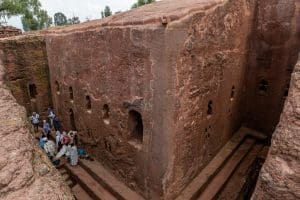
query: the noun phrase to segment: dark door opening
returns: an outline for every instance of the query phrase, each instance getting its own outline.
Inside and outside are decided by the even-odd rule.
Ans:
[[[72,109],[69,110],[70,120],[70,125],[72,130],[77,130],[75,122],[75,117],[74,113]]]
[[[235,96],[235,86],[232,86],[231,93],[231,101],[233,101]]]
[[[103,107],[102,114],[103,122],[107,125],[111,124],[110,123],[109,114],[110,110],[108,105],[106,103]]]
[[[92,106],[91,105],[91,101],[90,96],[86,96],[86,106],[87,110],[91,110]]]
[[[55,81],[55,85],[56,93],[59,94],[60,92],[60,86],[58,82],[59,81]]]
[[[71,87],[69,87],[69,93],[71,101],[75,100],[74,99],[73,88]]]
[[[209,101],[208,106],[207,115],[212,115],[213,113],[213,102],[211,101]]]
[[[38,93],[37,92],[37,88],[35,84],[29,84],[29,91],[30,97],[31,99],[35,99]]]
[[[132,111],[129,111],[128,126],[130,133],[131,137],[138,140],[138,141],[142,142],[143,140],[143,124],[142,117],[140,113],[134,110],[130,110]]]

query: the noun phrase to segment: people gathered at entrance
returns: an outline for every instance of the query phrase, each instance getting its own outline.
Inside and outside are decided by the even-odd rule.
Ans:
[[[61,160],[61,159],[65,158],[69,161],[70,165],[75,166],[78,164],[78,157],[84,158],[87,156],[85,150],[78,148],[78,135],[77,131],[73,130],[67,132],[62,130],[61,122],[57,116],[52,108],[48,108],[48,118],[42,120],[42,124],[40,124],[40,116],[37,112],[33,112],[30,118],[35,133],[39,133],[39,125],[42,125],[42,130],[41,134],[39,138],[39,145],[45,152],[52,161],[54,165],[59,165]]]

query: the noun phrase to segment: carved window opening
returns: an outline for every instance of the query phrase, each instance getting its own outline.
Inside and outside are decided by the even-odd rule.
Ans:
[[[75,116],[73,110],[74,109],[70,109],[69,112],[70,121],[70,125],[72,130],[78,130],[76,129]]]
[[[134,110],[132,110],[130,111],[129,112],[128,126],[130,133],[131,137],[138,140],[140,142],[144,141],[143,140],[143,124],[142,117],[140,113]]]
[[[37,92],[37,88],[35,84],[29,84],[29,91],[30,97],[31,99],[35,99],[38,93]]]
[[[204,135],[206,140],[208,140],[210,137],[210,132],[209,134],[210,126],[209,128],[205,128],[205,135]]]
[[[233,101],[235,96],[235,86],[232,86],[231,93],[231,101]]]
[[[72,87],[69,87],[69,92],[70,100],[73,101],[74,100],[74,96],[73,89]]]
[[[108,141],[104,140],[105,148],[107,150],[110,152],[112,152],[112,148],[110,143]]]
[[[108,105],[106,103],[103,107],[102,112],[102,116],[104,124],[109,125],[110,123],[109,114],[110,110]]]
[[[208,104],[207,115],[209,115],[209,116],[213,114],[213,102],[211,101],[210,100]]]
[[[258,87],[259,91],[259,94],[262,95],[267,95],[268,91],[269,84],[266,80],[262,79],[264,80],[261,80],[259,84],[259,89]]]
[[[89,111],[91,111],[92,108],[90,96],[86,96],[86,109]]]
[[[60,86],[57,80],[55,83],[55,85],[56,93],[59,94],[60,94]]]

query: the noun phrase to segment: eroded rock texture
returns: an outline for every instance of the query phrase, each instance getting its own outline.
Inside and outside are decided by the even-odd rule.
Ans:
[[[261,171],[257,187],[253,199],[257,199],[261,200],[268,199],[300,199],[300,133],[299,135],[300,128],[300,58],[292,75],[290,90],[285,105],[284,110],[281,116],[280,122],[273,136],[271,148],[267,159]]]
[[[0,67],[0,145],[0,199],[5,200],[13,200],[18,199],[27,200],[50,199],[56,200],[61,199],[74,199],[69,189],[64,185],[63,180],[60,175],[37,145],[37,141],[33,137],[30,132],[28,122],[27,124],[26,110],[18,104],[6,86],[4,85],[3,81],[4,71],[2,63]]]

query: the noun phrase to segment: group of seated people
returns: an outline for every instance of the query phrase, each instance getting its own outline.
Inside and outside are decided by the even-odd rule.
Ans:
[[[71,131],[67,134],[64,130],[64,132],[60,133],[60,131],[56,131],[56,140],[55,142],[51,140],[45,135],[44,135],[40,138],[39,143],[40,147],[43,148],[49,157],[53,162],[56,166],[60,163],[60,159],[64,156],[66,156],[70,162],[71,166],[76,166],[78,162],[77,138],[76,131]]]
[[[61,127],[60,122],[50,107],[48,110],[48,116],[50,124],[45,120],[43,120],[42,136],[39,139],[39,145],[47,154],[50,159],[54,165],[60,165],[60,160],[63,156],[67,157],[67,158],[72,166],[76,166],[78,163],[78,159],[79,155],[83,158],[89,158],[86,153],[84,149],[77,149],[78,141],[77,131],[69,131],[68,133],[65,131],[61,132]],[[31,122],[34,126],[35,132],[38,132],[39,124],[39,116],[35,111],[31,117]],[[50,135],[53,127],[56,133],[55,138],[55,142],[50,139]]]

